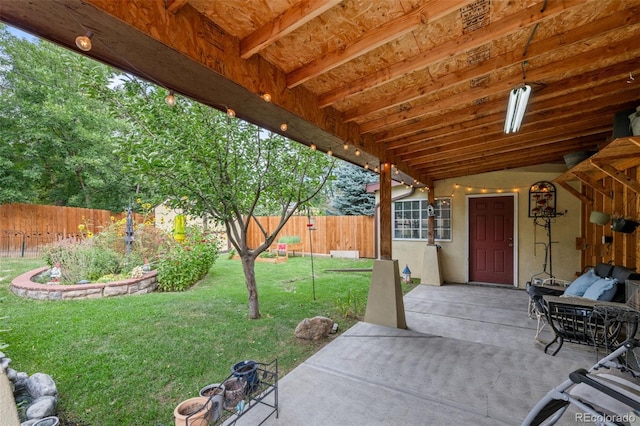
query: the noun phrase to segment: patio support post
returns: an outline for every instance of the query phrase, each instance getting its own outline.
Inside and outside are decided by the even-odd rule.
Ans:
[[[379,259],[388,260],[392,259],[392,218],[391,209],[392,205],[391,166],[389,163],[382,163],[380,169],[380,173],[379,177],[380,181],[380,250]]]
[[[396,328],[407,329],[398,262],[392,259],[392,253],[391,244],[392,240],[391,189],[391,164],[383,163],[380,168],[380,252],[379,257],[374,263],[366,311],[364,321],[370,323]]]
[[[423,260],[422,265],[421,284],[437,285],[439,286],[443,284],[443,282],[440,270],[439,253],[439,249],[435,242],[435,216],[428,216],[428,227],[427,244],[424,249]],[[428,201],[430,206],[435,206],[435,195],[433,190],[429,189],[428,192]]]

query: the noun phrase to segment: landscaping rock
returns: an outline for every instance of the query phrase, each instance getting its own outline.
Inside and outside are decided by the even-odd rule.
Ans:
[[[326,317],[317,316],[310,319],[306,318],[298,324],[295,330],[295,336],[300,339],[316,341],[327,337],[330,333],[333,327],[334,321]]]
[[[27,419],[41,419],[50,416],[55,415],[55,411],[57,402],[57,398],[53,396],[41,396],[33,401],[33,403],[27,408],[26,415]]]
[[[28,379],[27,384],[27,388],[31,396],[36,399],[43,396],[53,396],[57,395],[57,389],[55,383],[52,378],[48,375],[43,373],[35,373]]]
[[[1,359],[0,357],[0,368],[4,369],[5,370],[8,368],[10,363],[11,363],[11,359],[6,357],[2,357]]]
[[[7,368],[6,371],[7,377],[11,382],[16,381],[18,377],[18,373],[12,368]]]

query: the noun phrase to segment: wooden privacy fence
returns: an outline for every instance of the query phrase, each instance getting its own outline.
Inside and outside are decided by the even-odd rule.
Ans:
[[[98,234],[111,223],[112,218],[117,221],[127,215],[123,212],[115,214],[106,210],[16,203],[0,205],[0,256],[11,257],[38,256],[42,246],[67,239],[78,239],[88,232]],[[142,215],[134,214],[134,222],[138,223],[143,220]],[[81,224],[85,226],[82,231],[78,228]]]
[[[313,253],[329,254],[333,250],[359,251],[359,256],[365,258],[375,258],[375,243],[374,216],[315,216],[315,230],[309,232],[307,225],[309,219],[305,216],[293,216],[278,234],[278,238],[286,236],[300,236],[302,245],[302,252],[309,253],[311,248],[309,239],[311,234],[313,249]],[[249,228],[248,243],[249,247],[257,247],[263,241],[263,237],[257,225],[252,223]],[[280,217],[257,217],[260,223],[269,232],[277,227]]]

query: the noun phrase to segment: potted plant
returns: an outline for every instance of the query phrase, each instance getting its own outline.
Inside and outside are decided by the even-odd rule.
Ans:
[[[623,216],[614,215],[611,219],[611,228],[613,231],[625,233],[631,233],[635,231],[635,230],[640,224],[636,221],[622,217]]]

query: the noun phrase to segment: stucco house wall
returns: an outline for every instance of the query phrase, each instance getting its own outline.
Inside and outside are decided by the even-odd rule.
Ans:
[[[545,243],[549,241],[543,226],[534,226],[534,219],[528,217],[529,187],[539,181],[551,181],[566,170],[565,165],[547,165],[541,166],[468,176],[451,180],[436,181],[434,184],[435,198],[451,197],[452,237],[450,241],[435,241],[441,248],[439,252],[440,272],[444,282],[463,283],[468,282],[468,198],[478,196],[513,196],[515,229],[514,234],[514,247],[516,286],[523,288],[526,282],[535,274],[542,272],[545,259],[544,245],[535,243]],[[580,253],[576,248],[576,237],[580,236],[580,201],[557,184],[557,193],[556,211],[567,213],[551,221],[551,236],[553,242],[551,248],[552,264],[547,263],[547,271],[552,270],[554,276],[564,279],[572,279],[580,269]],[[392,245],[393,258],[398,260],[400,269],[408,265],[414,278],[421,278],[423,258],[426,241],[393,240]],[[395,186],[392,191],[392,197],[397,197],[412,191],[404,186]],[[416,191],[404,200],[417,199],[427,199],[427,192]]]

